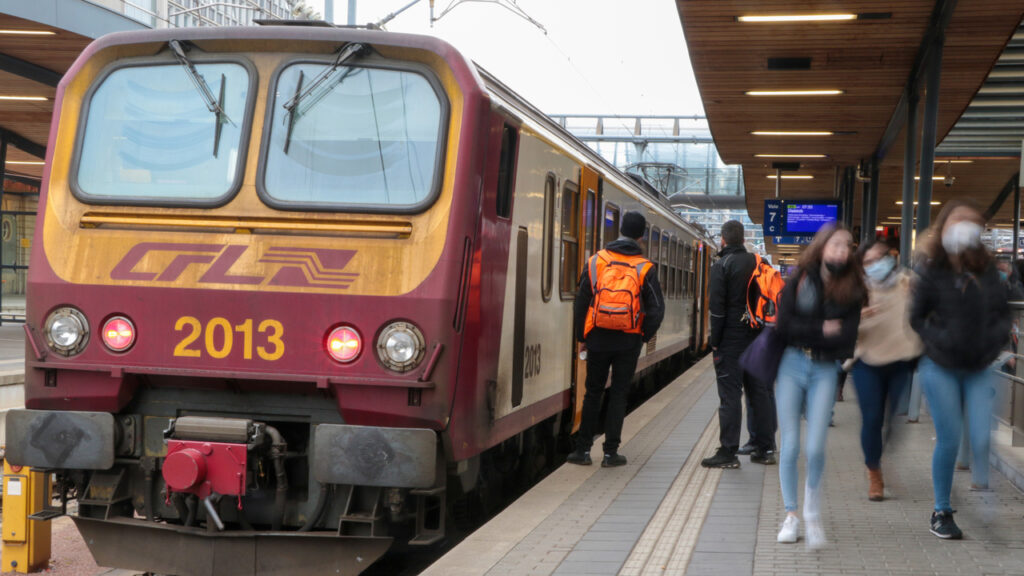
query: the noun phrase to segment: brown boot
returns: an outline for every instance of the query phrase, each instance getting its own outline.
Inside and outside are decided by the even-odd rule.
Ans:
[[[881,469],[872,469],[868,468],[869,488],[869,492],[868,496],[870,501],[882,501],[884,498],[884,483]]]

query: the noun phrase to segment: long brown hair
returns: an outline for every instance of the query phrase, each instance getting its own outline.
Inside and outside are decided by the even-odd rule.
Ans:
[[[951,215],[957,208],[966,208],[972,211],[977,217],[975,221],[984,227],[985,221],[978,206],[970,200],[957,198],[948,201],[924,235],[918,239],[918,252],[926,261],[928,266],[952,268],[949,256],[942,243],[942,231]],[[992,262],[992,254],[982,245],[976,248],[969,249],[960,255],[960,260],[964,268],[975,274],[982,274]]]
[[[846,268],[839,274],[824,282],[826,298],[843,305],[864,300],[866,295],[866,287],[864,283],[862,265],[851,248]],[[829,224],[821,228],[815,236],[812,242],[800,257],[799,266],[802,270],[820,270],[822,265],[824,248],[833,235],[840,231],[850,232],[847,228],[840,224]]]

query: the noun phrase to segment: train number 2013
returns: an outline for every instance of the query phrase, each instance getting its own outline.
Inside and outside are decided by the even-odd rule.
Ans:
[[[540,344],[525,346],[525,354],[524,379],[528,379],[533,377],[539,375],[541,368],[541,346]]]
[[[254,335],[255,320],[247,319],[235,326],[225,318],[217,317],[210,319],[204,327],[201,321],[192,316],[184,316],[177,319],[174,331],[184,333],[174,350],[173,356],[198,358],[202,357],[204,348],[206,354],[215,359],[222,359],[231,355],[234,348],[236,334],[241,337],[242,356],[246,360],[252,360],[254,351],[254,340],[260,340],[255,346],[255,352],[262,360],[275,361],[282,357],[285,350],[283,339],[283,324],[270,318],[259,322]],[[203,343],[202,350],[198,341],[202,335]]]

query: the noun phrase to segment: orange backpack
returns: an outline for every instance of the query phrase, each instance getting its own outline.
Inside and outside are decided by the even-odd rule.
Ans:
[[[641,333],[643,315],[642,311],[641,294],[644,279],[654,264],[642,256],[629,256],[602,250],[590,258],[588,266],[594,296],[586,321],[584,333],[585,337],[595,327],[637,334]]]
[[[762,328],[766,325],[776,323],[779,297],[784,287],[784,282],[779,271],[774,268],[759,256],[755,254],[755,268],[748,282],[747,293],[747,307],[743,319],[748,322],[751,328],[758,329]]]

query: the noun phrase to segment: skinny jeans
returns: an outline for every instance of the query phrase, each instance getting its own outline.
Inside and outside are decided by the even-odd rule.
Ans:
[[[879,469],[883,448],[882,430],[886,421],[890,422],[898,402],[912,378],[915,365],[914,360],[902,361],[876,366],[858,360],[853,367],[852,374],[862,415],[861,442],[865,463],[868,468],[874,470]]]
[[[781,360],[776,385],[776,405],[781,440],[779,464],[780,481],[785,509],[792,512],[798,509],[797,489],[799,476],[797,464],[800,451],[801,415],[806,415],[807,426],[806,443],[806,458],[805,517],[816,517],[820,512],[820,486],[824,471],[826,442],[829,423],[836,396],[838,372],[838,362],[830,360],[817,360],[810,358],[801,348],[787,347]]]
[[[955,370],[942,367],[929,358],[925,357],[920,361],[919,375],[933,420],[936,433],[936,445],[933,453],[932,466],[933,491],[936,511],[953,511],[950,502],[954,470],[966,413],[971,452],[972,477],[975,484],[987,487],[989,478],[988,468],[991,422],[994,392],[993,371],[988,368],[976,371]]]

